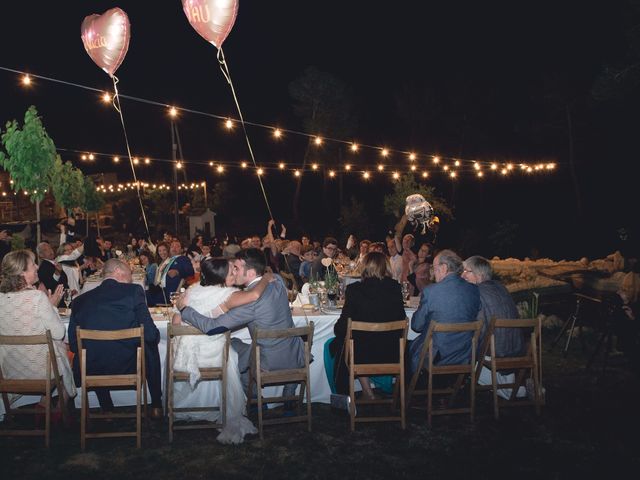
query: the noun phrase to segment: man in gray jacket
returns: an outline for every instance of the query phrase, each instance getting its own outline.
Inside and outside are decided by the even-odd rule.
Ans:
[[[182,299],[177,302],[183,320],[209,335],[219,334],[227,330],[236,330],[247,326],[253,338],[255,327],[264,330],[275,330],[293,328],[294,325],[288,301],[287,291],[282,278],[276,275],[274,281],[270,283],[257,301],[235,308],[215,319],[204,316],[189,307],[185,307]],[[298,337],[281,339],[263,339],[259,341],[261,353],[261,367],[266,370],[273,370],[297,368],[304,366],[304,352],[302,339]],[[233,267],[236,285],[243,285],[250,290],[258,283],[265,271],[265,256],[259,249],[251,248],[237,252]],[[232,346],[238,355],[238,364],[245,392],[248,386],[251,346],[234,337]],[[296,384],[285,386],[285,394],[292,394]]]

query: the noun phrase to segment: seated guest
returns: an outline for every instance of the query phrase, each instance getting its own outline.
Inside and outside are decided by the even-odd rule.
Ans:
[[[378,252],[367,253],[363,262],[362,281],[353,283],[346,287],[344,308],[334,327],[335,337],[329,347],[334,360],[334,375],[337,393],[349,394],[348,371],[345,363],[344,346],[348,320],[379,323],[402,320],[406,317],[400,284],[391,278],[389,265],[385,255]],[[355,363],[390,363],[397,362],[399,353],[398,332],[369,334],[365,332],[354,333]],[[359,377],[365,398],[375,398],[368,377]]]
[[[414,295],[420,295],[424,288],[431,283],[432,265],[431,261],[430,248],[429,243],[424,243],[417,252],[417,257],[412,266],[412,272],[408,277],[408,281],[414,286]]]
[[[371,240],[364,239],[359,242],[359,250],[358,255],[354,258],[355,262],[355,269],[359,271],[361,270],[363,265],[364,259],[368,252],[369,252],[369,248],[371,244]]]
[[[300,264],[299,271],[299,276],[301,280],[301,284],[308,282],[311,278],[311,268],[315,259],[316,259],[317,255],[312,245],[307,245],[302,247],[301,252],[302,256],[302,260]]]
[[[467,281],[478,286],[480,297],[480,310],[477,318],[484,320],[479,341],[479,346],[483,342],[487,329],[492,319],[519,319],[518,311],[514,301],[506,288],[496,280],[492,279],[493,273],[492,266],[486,258],[479,256],[472,256],[464,261],[462,277]],[[517,356],[523,354],[524,342],[522,329],[501,329],[495,331],[496,345],[496,353],[498,357],[504,357]]]
[[[383,242],[374,242],[369,245],[369,252],[376,252],[385,253],[384,244]]]
[[[431,321],[434,320],[440,323],[463,323],[475,321],[480,308],[480,297],[478,287],[465,281],[461,278],[462,268],[462,261],[456,253],[450,250],[443,250],[435,257],[433,266],[436,283],[428,285],[423,291],[418,308],[412,317],[411,324],[412,329],[420,334],[409,346],[412,374],[417,370],[420,356]],[[444,365],[462,363],[471,359],[471,346],[469,341],[472,336],[472,332],[446,333],[438,333],[433,335],[434,359],[434,365]]]
[[[37,247],[37,252],[40,259],[40,264],[38,268],[38,278],[40,283],[44,285],[45,289],[53,293],[59,285],[62,285],[64,289],[69,288],[68,279],[60,264],[54,261],[55,255],[51,246],[46,242],[42,242]]]
[[[81,252],[73,247],[72,243],[62,243],[58,249],[58,255],[55,260],[56,263],[60,264],[67,277],[69,288],[78,292],[80,291],[81,273],[81,268],[76,259],[81,256]],[[83,268],[87,268],[87,264],[83,264]]]
[[[62,398],[65,403],[77,394],[69,362],[67,346],[64,342],[65,328],[58,314],[57,307],[63,293],[62,285],[58,285],[52,292],[45,292],[44,287],[37,289],[33,286],[38,279],[38,269],[34,262],[35,258],[32,252],[27,250],[17,250],[7,254],[2,260],[0,288],[0,335],[13,336],[42,335],[48,329],[51,333],[58,371],[62,378]],[[42,379],[45,375],[45,367],[49,353],[47,345],[34,345],[26,347],[5,345],[0,352],[2,360],[2,372],[5,379],[22,378]]]
[[[323,242],[322,247],[322,252],[314,261],[311,267],[311,271],[315,278],[319,280],[324,280],[326,274],[327,268],[322,265],[322,260],[326,258],[336,259],[338,252],[338,243],[336,239],[332,237],[326,237]]]
[[[158,266],[155,262],[155,257],[150,251],[146,250],[141,250],[139,256],[140,261],[140,265],[144,268],[145,272],[145,283],[147,290],[150,285],[153,285],[155,278]]]
[[[160,304],[168,304],[170,301],[170,294],[178,290],[180,284],[186,282],[186,279],[194,275],[194,270],[191,261],[186,256],[182,255],[182,247],[180,241],[176,239],[172,241],[170,245],[163,243],[158,244],[157,250],[160,261],[153,284],[155,287],[150,287],[147,293],[147,299],[149,306]]]
[[[103,263],[112,258],[115,258],[115,254],[112,250],[112,241],[109,239],[102,239],[98,236],[98,244],[100,251],[100,259]]]
[[[398,253],[394,239],[388,239],[387,242],[387,247],[389,255],[389,259],[391,271],[392,278],[400,283],[402,281],[403,267],[403,257]]]
[[[473,256],[466,259],[463,263],[463,269],[462,278],[469,282],[478,286],[480,297],[480,310],[477,318],[483,320],[483,325],[478,343],[479,349],[483,344],[491,319],[519,319],[517,307],[510,294],[504,286],[496,280],[492,279],[493,271],[490,263],[486,258],[479,256]],[[519,328],[509,329],[501,328],[495,331],[496,357],[506,357],[519,356],[524,353],[525,342],[523,330]],[[479,378],[479,385],[492,385],[491,372],[488,368],[483,367]],[[499,372],[500,378],[498,383],[513,383],[516,377],[513,373],[504,375]],[[500,389],[498,394],[505,398],[509,398],[511,394],[511,389]],[[526,396],[526,390],[522,388],[517,396]]]
[[[292,239],[282,253],[278,255],[279,265],[279,271],[284,272],[291,273],[294,277],[298,288],[301,288],[303,282],[300,273],[300,268],[302,263],[301,252],[302,246],[300,242]]]
[[[140,285],[132,284],[132,273],[127,263],[117,259],[109,259],[104,265],[102,273],[105,278],[100,285],[74,299],[68,332],[70,349],[76,354],[73,361],[73,368],[77,386],[80,384],[79,356],[77,348],[76,327],[94,330],[119,330],[144,326],[146,376],[152,403],[152,416],[156,418],[162,417],[162,398],[160,361],[158,347],[160,334],[151,317],[145,301],[144,292]],[[91,375],[128,374],[136,371],[136,350],[140,343],[133,339],[120,341],[88,341],[82,344],[87,352],[86,374]],[[104,411],[113,411],[113,404],[108,388],[100,388],[95,391],[101,407]]]

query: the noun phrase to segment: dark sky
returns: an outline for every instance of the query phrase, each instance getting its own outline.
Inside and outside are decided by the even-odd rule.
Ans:
[[[631,102],[595,103],[588,97],[591,86],[605,65],[623,61],[627,47],[625,31],[631,23],[627,2],[609,1],[463,2],[399,1],[244,1],[224,48],[245,119],[300,131],[303,126],[292,110],[288,87],[310,64],[341,79],[350,87],[359,120],[355,137],[362,143],[468,159],[529,161],[548,160],[558,161],[558,172],[546,177],[477,180],[467,174],[453,183],[441,175],[433,175],[430,182],[455,208],[456,220],[448,228],[458,243],[473,227],[486,237],[499,220],[520,224],[520,239],[527,248],[534,244],[559,256],[567,250],[551,248],[559,242],[575,247],[575,258],[594,250],[591,231],[601,231],[598,242],[623,224],[631,225],[628,190],[635,183],[626,172],[639,153],[635,143],[637,91]],[[111,80],[87,57],[80,38],[80,25],[84,17],[117,6],[126,10],[133,32],[127,56],[117,73],[121,93],[236,118],[232,95],[217,65],[215,48],[205,42],[189,25],[178,1],[123,1],[12,2],[2,6],[0,65],[98,88],[108,88]],[[116,112],[99,103],[95,93],[39,80],[28,92],[19,86],[17,76],[0,70],[0,121],[22,117],[28,105],[36,105],[55,144],[60,148],[124,153],[123,133]],[[236,161],[248,157],[241,133],[224,133],[219,121],[188,114],[181,116],[179,126],[185,158],[194,160],[221,159]],[[124,117],[134,153],[161,158],[171,158],[169,121],[161,108],[123,100]],[[259,164],[279,161],[300,162],[304,153],[304,138],[291,136],[275,146],[263,129],[248,129]],[[391,191],[390,179],[377,178],[366,185],[359,179],[345,179],[345,189],[366,203],[381,238],[391,220],[381,220],[382,194]],[[257,196],[258,183],[246,175],[230,174],[229,179],[249,223],[255,221],[260,232],[267,215]],[[277,220],[290,220],[293,179],[272,173],[265,182]],[[584,218],[578,221],[568,165],[568,141],[564,100],[556,99],[570,99]],[[411,123],[397,113],[396,97],[407,90],[420,119]],[[302,226],[318,234],[335,228],[337,214],[324,225],[312,222],[318,211],[309,206]],[[113,164],[104,159],[92,165],[81,164],[77,155],[62,155],[88,173],[114,170]],[[305,205],[317,204],[321,180],[307,179],[305,184]],[[140,178],[170,178],[170,171],[157,163],[149,173],[141,169]],[[205,167],[188,167],[189,180],[215,179]],[[365,163],[377,161],[372,151],[362,153]],[[406,166],[406,160],[396,154],[393,163]],[[568,236],[578,225],[582,236]]]

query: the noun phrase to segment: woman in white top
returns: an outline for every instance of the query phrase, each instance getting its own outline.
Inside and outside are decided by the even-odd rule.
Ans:
[[[17,250],[6,255],[2,262],[0,286],[0,335],[17,336],[42,335],[48,329],[51,333],[59,373],[62,377],[63,389],[62,395],[65,402],[76,395],[74,381],[68,357],[68,346],[64,341],[66,330],[60,318],[56,307],[63,293],[63,286],[59,285],[53,293],[32,287],[38,279],[37,268],[34,262],[35,255],[29,250]],[[46,371],[46,363],[48,359],[48,349],[46,345],[12,346],[7,345],[0,347],[0,367],[5,378],[29,378],[42,379]]]
[[[201,263],[200,284],[192,285],[186,292],[186,304],[202,314],[215,318],[230,309],[258,300],[273,277],[269,272],[265,274],[255,288],[249,291],[242,291],[232,286],[235,278],[229,260],[221,258],[206,259]],[[174,404],[176,408],[197,406],[202,395],[197,393],[200,368],[221,366],[225,335],[214,336],[180,336],[174,343],[174,370],[190,372],[190,383],[182,382],[174,384]],[[249,419],[245,417],[246,396],[241,384],[236,352],[230,347],[227,368],[226,425],[217,438],[220,443],[242,443],[245,434],[253,434],[257,431]],[[176,415],[179,419],[190,420],[205,420],[214,421],[219,417],[217,412],[197,412]]]

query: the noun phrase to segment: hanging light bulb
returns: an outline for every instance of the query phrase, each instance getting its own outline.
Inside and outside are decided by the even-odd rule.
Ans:
[[[178,161],[176,164],[176,168],[178,169],[182,169],[182,165],[183,166],[181,161]]]
[[[409,155],[410,162],[411,161],[415,161],[416,157],[416,154],[412,152]]]
[[[386,158],[389,154],[389,150],[387,148],[383,148],[381,152],[381,155]]]
[[[330,170],[329,172],[329,176],[332,178],[334,178],[336,176],[336,172],[334,170]]]
[[[319,146],[323,143],[323,139],[321,137],[317,136],[316,136],[314,140],[314,143],[318,146]]]
[[[280,170],[284,170],[285,168],[285,163],[281,162],[279,164],[279,168]]]
[[[273,134],[274,138],[278,139],[281,138],[282,134],[282,132],[279,128],[275,128],[277,129],[274,129]]]
[[[118,156],[114,156],[113,158],[113,162],[115,163],[119,163],[120,159]]]
[[[32,82],[31,78],[28,74],[24,74],[21,79],[21,82],[23,86],[30,86]]]
[[[354,142],[354,143],[351,144],[350,148],[352,152],[357,152],[359,148],[358,144]]]
[[[110,103],[112,100],[111,94],[108,92],[104,92],[101,98],[104,103]]]
[[[227,119],[225,122],[225,127],[229,130],[231,130],[233,127],[233,121],[231,119]]]
[[[315,164],[312,164],[312,168],[314,171],[318,170],[319,167],[317,163],[313,163]]]
[[[169,116],[172,118],[176,118],[178,115],[178,110],[176,107],[172,106],[169,109]]]

